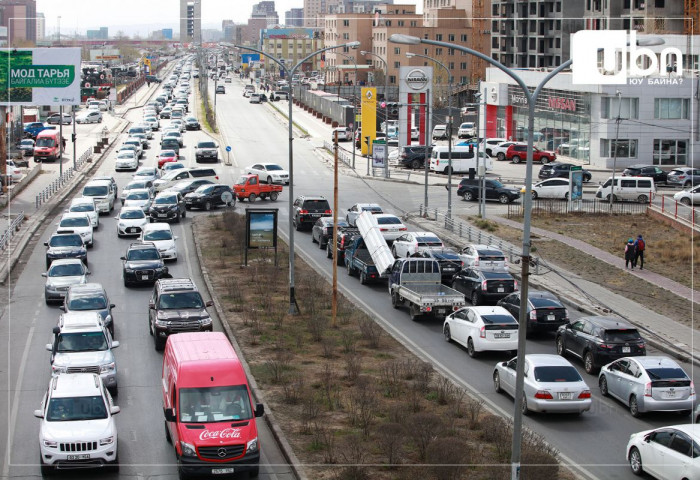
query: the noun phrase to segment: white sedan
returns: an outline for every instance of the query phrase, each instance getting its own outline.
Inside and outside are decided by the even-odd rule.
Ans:
[[[120,211],[119,215],[115,218],[117,221],[117,234],[119,238],[125,235],[140,235],[144,226],[149,223],[149,220],[143,211],[141,207],[125,206]]]
[[[91,110],[76,116],[76,123],[82,124],[83,123],[102,123],[102,113],[98,110]]]
[[[669,426],[639,432],[631,435],[626,450],[626,457],[634,474],[641,475],[645,472],[659,479],[700,479],[700,457],[697,450],[697,445],[700,445],[700,426],[694,424]]]
[[[406,226],[402,222],[399,217],[391,214],[376,214],[375,217],[381,232],[385,240],[393,242],[395,240],[407,230]]]
[[[93,235],[93,227],[89,217],[86,213],[80,212],[71,212],[67,213],[64,213],[58,224],[57,233],[78,233],[87,247],[92,247],[94,242]]]
[[[570,180],[562,178],[554,178],[550,179],[544,180],[533,185],[531,193],[533,199],[542,198],[562,199],[567,200],[569,196],[570,184]],[[521,189],[521,193],[525,194],[525,185]]]
[[[677,201],[685,205],[700,204],[700,185],[699,185],[692,188],[676,193],[673,198]]]
[[[272,163],[258,163],[246,168],[244,174],[256,174],[259,176],[260,180],[268,183],[283,184],[289,184],[289,172],[283,169],[280,165]]]
[[[115,163],[115,171],[126,170],[132,170],[134,171],[138,169],[139,163],[138,159],[135,152],[131,150],[123,150],[117,153],[117,157]]]
[[[396,239],[392,245],[392,253],[395,258],[406,258],[416,253],[420,253],[427,249],[436,248],[443,248],[444,244],[440,238],[435,234],[431,232],[407,232]]]
[[[21,180],[23,174],[20,168],[15,164],[13,160],[7,159],[6,162],[6,172],[9,177],[13,183]]]
[[[443,326],[443,334],[446,341],[454,341],[466,347],[470,357],[476,357],[481,351],[507,351],[512,352],[517,351],[518,341],[518,322],[505,308],[498,306],[476,306],[472,307],[465,307],[446,317]]]

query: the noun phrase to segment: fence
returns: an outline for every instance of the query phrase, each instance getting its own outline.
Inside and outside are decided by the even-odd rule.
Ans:
[[[88,148],[76,161],[76,168],[70,167],[66,170],[59,177],[55,179],[35,197],[35,206],[37,209],[63,187],[83,165],[91,159],[92,153],[92,148]]]
[[[0,237],[0,250],[5,250],[10,243],[12,237],[19,229],[21,224],[24,220],[24,211],[22,211],[13,219],[9,226],[6,230]]]
[[[627,214],[631,214],[635,215],[646,214],[649,204],[645,203],[621,202],[616,202],[611,205],[606,201],[590,200],[583,200],[578,202],[574,202],[570,205],[568,201],[552,199],[534,199],[532,203],[532,215],[547,216],[558,216],[570,214],[600,214],[604,213]],[[521,203],[508,203],[507,218],[524,216],[524,205]]]
[[[652,208],[659,211],[664,215],[677,221],[690,224],[693,229],[700,228],[697,222],[698,220],[698,214],[696,209],[690,204],[679,202],[672,198],[668,198],[662,195],[659,203],[658,199],[653,203]]]
[[[461,238],[466,238],[468,242],[485,245],[492,245],[497,247],[507,255],[510,263],[519,263],[522,252],[522,248],[511,244],[498,237],[492,235],[468,224],[464,223],[453,218],[448,218],[445,212],[435,209],[424,209],[423,204],[420,204],[419,211],[420,216],[432,220],[440,224],[447,230]],[[531,257],[531,265],[534,269],[534,274],[539,274],[540,261],[538,257]]]
[[[348,167],[352,168],[352,154],[349,154],[339,147],[338,150],[338,159]],[[330,142],[324,140],[324,148],[334,154],[334,144]],[[356,156],[360,156],[357,153]]]

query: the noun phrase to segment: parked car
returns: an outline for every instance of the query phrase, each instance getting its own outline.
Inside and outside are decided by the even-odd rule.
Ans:
[[[527,415],[531,412],[550,413],[580,413],[590,410],[592,403],[590,389],[578,372],[566,359],[550,354],[526,354],[525,359],[525,370],[527,374],[524,379],[523,399],[520,408],[523,415]],[[505,392],[515,398],[515,393],[517,357],[505,362],[498,363],[493,373],[494,388],[497,393]]]
[[[651,165],[632,165],[624,169],[621,176],[626,177],[649,177],[653,179],[655,184],[667,184],[668,173],[657,166]]]
[[[528,295],[526,319],[527,335],[539,331],[557,331],[560,326],[569,323],[568,310],[557,296],[550,292],[542,290],[529,290]],[[506,296],[497,302],[501,306],[507,310],[516,318],[520,318],[521,295],[519,291]]]
[[[35,141],[29,137],[25,139],[21,140],[17,148],[21,152],[23,156],[33,156]]]
[[[509,147],[505,154],[505,159],[517,164],[527,159],[527,144],[515,143]],[[556,160],[556,153],[549,151],[540,150],[536,147],[533,147],[533,162],[541,162],[543,165]]]
[[[498,144],[491,147],[491,155],[497,158],[500,162],[506,160],[506,153],[508,149],[511,145],[517,144],[518,142],[511,141],[507,141]]]
[[[531,188],[531,195],[533,199],[541,198],[560,199],[568,200],[571,186],[569,179],[559,178],[554,178],[535,183]],[[521,194],[526,194],[526,186],[521,186]]]
[[[493,200],[498,201],[503,204],[511,203],[520,198],[520,191],[515,189],[509,188],[502,184],[500,181],[492,179],[485,179],[484,183],[485,189],[482,189],[480,179],[476,177],[472,179],[465,177],[460,181],[457,191],[457,195],[461,197],[466,201],[477,201],[480,197],[480,192],[484,191],[485,200]]]
[[[407,232],[396,238],[392,245],[391,251],[395,258],[402,257],[408,257],[420,253],[425,250],[433,248],[444,248],[444,243],[437,235],[432,232]]]
[[[487,302],[495,303],[499,300],[519,289],[517,280],[506,270],[501,268],[484,268],[466,267],[454,276],[452,282],[452,288],[464,294],[466,298],[471,300],[473,307]]]
[[[492,148],[505,142],[509,139],[501,138],[487,138],[480,143],[479,151],[484,151],[490,156],[494,156]]]
[[[476,134],[476,128],[474,122],[464,122],[459,126],[458,133],[458,138],[462,139],[463,138],[473,138]]]
[[[76,123],[82,124],[87,123],[102,123],[102,115],[100,111],[88,111],[76,116]]]
[[[615,361],[602,367],[598,377],[600,391],[603,396],[612,396],[628,407],[632,416],[638,417],[647,412],[656,411],[676,411],[685,416],[690,415],[697,399],[693,381],[676,361],[670,358],[662,356],[645,356],[643,357],[626,357]]]
[[[226,93],[225,86],[223,85],[217,85],[215,93],[218,94],[224,94]]]
[[[700,462],[696,446],[700,445],[700,432],[695,424],[662,427],[651,430],[642,431],[631,435],[626,448],[626,457],[634,474],[641,476],[646,474],[662,480],[674,478],[685,479],[695,479],[700,475]]]
[[[568,163],[554,162],[542,165],[538,174],[538,178],[542,179],[555,178],[562,178],[569,179],[571,168],[575,165]],[[583,175],[583,182],[585,183],[590,182],[592,175],[588,170],[582,169]]]
[[[563,356],[571,354],[582,359],[585,371],[590,374],[595,374],[600,367],[620,358],[631,356],[646,356],[646,344],[636,327],[617,318],[601,316],[590,316],[576,319],[558,328],[556,336],[557,353]]]
[[[6,175],[9,179],[11,183],[19,182],[23,175],[22,170],[17,166],[13,160],[8,159],[6,162]]]
[[[320,249],[325,249],[330,238],[332,238],[334,226],[333,221],[333,217],[320,217],[314,224],[312,228],[312,243],[318,243]],[[338,228],[342,228],[351,226],[344,219],[337,219]]]
[[[87,283],[87,276],[90,272],[79,258],[65,258],[54,260],[46,272],[41,275],[46,278],[45,287],[45,302],[47,305],[55,302],[63,302],[68,290],[71,285],[82,284]]]
[[[443,326],[443,335],[447,342],[453,341],[465,347],[470,357],[476,357],[482,351],[496,351],[517,352],[518,342],[518,322],[508,311],[498,306],[482,306],[480,307],[464,307],[446,317]]]
[[[61,113],[54,113],[47,118],[46,123],[50,125],[58,125],[60,122],[64,125],[72,125],[72,115],[65,112],[61,118]]]
[[[447,129],[447,125],[443,124],[439,124],[434,126],[431,136],[433,140],[438,140],[447,139],[448,137]]]
[[[673,196],[674,200],[689,206],[692,205],[700,204],[700,185],[682,191],[677,193]]]
[[[700,170],[692,167],[677,167],[668,173],[666,181],[668,185],[679,186],[683,188],[686,188],[700,184]]]

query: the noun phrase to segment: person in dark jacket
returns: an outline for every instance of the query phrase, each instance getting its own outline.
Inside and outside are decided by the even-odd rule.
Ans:
[[[640,233],[634,243],[635,249],[635,256],[633,264],[633,268],[636,267],[639,261],[640,266],[640,270],[642,270],[644,265],[644,259],[645,241]]]
[[[624,255],[625,261],[625,267],[628,268],[631,266],[631,269],[634,269],[635,249],[634,240],[633,238],[629,238],[625,247]]]

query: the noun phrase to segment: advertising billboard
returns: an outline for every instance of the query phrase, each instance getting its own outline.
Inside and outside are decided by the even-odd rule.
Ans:
[[[247,225],[247,248],[261,248],[276,247],[277,241],[277,209],[246,209]]]
[[[363,87],[361,91],[361,153],[364,155],[368,155],[372,143],[376,137],[376,111],[377,107],[376,96],[376,87]],[[369,137],[369,143],[365,142],[365,137]]]
[[[80,104],[80,74],[81,48],[36,48],[28,49],[0,50],[0,103],[6,106],[19,105],[51,105],[51,106]]]

